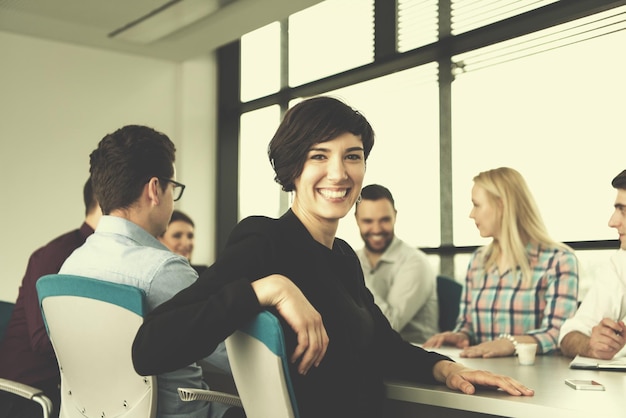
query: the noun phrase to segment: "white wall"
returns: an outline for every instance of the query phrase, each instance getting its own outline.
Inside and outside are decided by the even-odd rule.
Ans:
[[[194,221],[196,232],[195,247],[192,258],[194,264],[211,264],[215,257],[216,179],[217,96],[216,69],[214,57],[207,57],[186,62],[181,65],[181,82],[178,118],[181,126],[178,136],[180,140],[177,144],[177,178],[186,185],[184,194],[176,207],[188,214]]]
[[[84,218],[82,187],[88,175],[88,156],[103,136],[126,124],[144,124],[166,133],[177,146],[177,167],[180,181],[189,185],[179,207],[191,215],[199,226],[197,249],[194,262],[207,263],[213,259],[214,201],[214,174],[215,118],[214,114],[215,62],[212,56],[180,64],[69,45],[0,32],[0,54],[2,61],[0,83],[0,181],[0,217],[3,223],[3,238],[0,242],[0,300],[15,300],[29,255],[36,249],[57,236],[79,226]]]

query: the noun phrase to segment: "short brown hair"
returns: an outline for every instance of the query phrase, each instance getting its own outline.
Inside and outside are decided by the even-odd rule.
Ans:
[[[94,193],[92,184],[90,176],[84,185],[83,190],[83,195],[85,207],[85,215],[88,215],[96,209],[98,205],[99,205]]]
[[[268,151],[269,158],[275,172],[275,181],[281,185],[284,191],[293,191],[295,187],[294,182],[301,174],[309,151],[312,145],[332,140],[343,134],[348,133],[359,136],[363,143],[365,160],[373,147],[374,139],[374,132],[369,123],[363,115],[338,99],[326,96],[320,96],[303,101],[288,110],[269,144]]]
[[[395,206],[395,202],[393,197],[389,189],[381,185],[375,184],[371,184],[362,188],[360,195],[362,200],[357,200],[355,207],[355,214],[357,213],[358,207],[361,201],[365,200],[378,201],[376,200],[387,199],[392,205],[392,209],[396,210]]]
[[[186,214],[181,211],[177,210],[173,210],[172,215],[170,219],[169,224],[176,221],[181,221],[186,223],[192,226],[193,227],[195,227],[193,220]]]
[[[615,177],[612,181],[612,186],[616,189],[621,189],[626,190],[626,170],[624,170]]]
[[[90,170],[93,189],[104,215],[108,215],[113,210],[127,208],[138,199],[146,182],[155,177],[166,179],[171,179],[174,173],[175,147],[171,140],[164,134],[146,126],[128,125],[106,136],[99,142],[98,146],[90,155]],[[163,191],[167,185],[167,182],[163,181],[162,185]]]

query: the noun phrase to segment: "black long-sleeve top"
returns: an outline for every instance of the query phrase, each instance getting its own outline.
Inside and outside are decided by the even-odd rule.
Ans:
[[[431,372],[435,363],[449,358],[416,347],[405,341],[394,331],[366,288],[358,258],[350,246],[341,239],[335,239],[332,250],[315,241],[291,210],[279,219],[260,217],[246,218],[235,227],[220,258],[200,276],[195,283],[155,309],[147,316],[136,337],[133,346],[133,360],[137,373],[144,375],[158,374],[182,367],[210,354],[220,342],[262,310],[250,283],[271,274],[282,274],[294,282],[321,315],[330,340],[327,352],[319,367],[312,367],[305,377],[297,373],[297,364],[289,366],[301,418],[336,417],[381,417],[384,397],[383,378],[391,378],[430,383],[436,382]],[[296,335],[281,318],[288,353],[292,353],[297,344]]]

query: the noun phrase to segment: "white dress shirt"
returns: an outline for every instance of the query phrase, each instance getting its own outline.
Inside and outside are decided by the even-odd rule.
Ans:
[[[389,321],[393,329],[399,332],[405,340],[416,343],[422,343],[439,331],[438,326],[439,315],[436,284],[436,275],[425,253],[418,249],[410,246],[394,236],[393,241],[380,258],[377,266],[373,268],[368,261],[364,247],[357,252],[364,273],[366,285],[374,296],[375,301]]]
[[[564,323],[559,333],[559,345],[567,332],[576,331],[591,337],[592,328],[604,318],[610,318],[616,321],[626,321],[626,250],[618,250],[610,259],[605,268],[600,271],[583,300],[575,315]],[[626,356],[626,346],[614,356]]]

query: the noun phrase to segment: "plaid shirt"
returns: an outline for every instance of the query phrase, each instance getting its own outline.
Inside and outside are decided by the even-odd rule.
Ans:
[[[461,299],[459,316],[455,330],[469,334],[472,345],[496,339],[503,333],[514,335],[532,335],[538,342],[539,352],[546,353],[556,349],[561,325],[567,319],[573,316],[577,308],[578,278],[578,270],[577,259],[573,252],[558,248],[546,248],[528,244],[527,249],[533,279],[528,286],[523,286],[520,268],[506,270],[502,276],[495,265],[490,271],[485,271],[483,261],[484,247],[479,248],[471,257]]]

